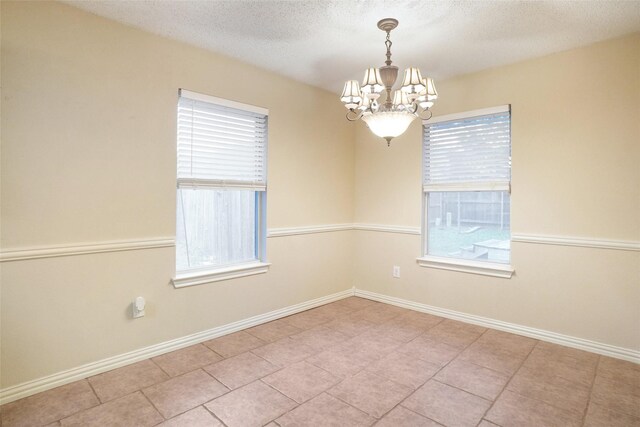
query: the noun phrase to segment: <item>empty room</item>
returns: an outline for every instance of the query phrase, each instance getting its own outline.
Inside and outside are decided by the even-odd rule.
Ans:
[[[262,427],[321,426],[640,427],[640,1],[219,0],[129,0],[1,1],[0,17],[0,426],[188,426]]]

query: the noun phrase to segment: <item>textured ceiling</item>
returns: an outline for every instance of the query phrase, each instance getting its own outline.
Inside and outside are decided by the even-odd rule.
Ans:
[[[409,0],[279,1],[257,0],[207,1],[110,0],[102,1],[64,1],[81,9],[154,33],[224,54],[337,93],[347,79],[361,79],[365,68],[384,65],[384,33],[375,26],[380,18],[393,17],[400,21],[398,28],[391,33],[394,64],[402,69],[411,65],[420,67],[424,74],[440,79],[556,52],[633,32],[640,31],[640,1],[523,1],[509,0],[495,1],[473,0],[446,1]]]

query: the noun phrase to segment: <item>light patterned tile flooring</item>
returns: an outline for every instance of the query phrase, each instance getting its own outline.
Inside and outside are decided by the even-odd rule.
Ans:
[[[640,365],[363,299],[351,297],[304,312],[124,367],[13,402],[0,407],[0,426],[187,426],[268,427],[301,426],[505,426],[640,426]]]

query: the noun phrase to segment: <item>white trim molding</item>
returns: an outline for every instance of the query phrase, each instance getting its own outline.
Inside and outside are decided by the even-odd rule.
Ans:
[[[270,263],[258,262],[250,262],[252,263],[241,264],[213,270],[185,272],[177,275],[171,281],[175,288],[179,288],[215,282],[264,273],[268,271]]]
[[[132,240],[102,241],[62,245],[48,245],[35,247],[3,249],[0,253],[0,262],[7,262],[56,257],[148,249],[175,247],[175,237],[157,237],[159,238]],[[359,223],[344,223],[342,224],[333,224],[269,229],[267,237],[271,238],[351,230],[392,233],[411,235],[421,235],[421,227]],[[640,251],[640,241],[632,241],[612,240],[567,236],[513,234],[511,238],[512,242],[534,244],[542,244],[628,251]]]
[[[256,106],[222,98],[216,97],[209,95],[191,91],[181,88],[179,90],[179,96],[193,100],[207,102],[217,104],[226,107],[250,111],[259,114],[268,115],[269,111],[267,108]]]
[[[275,228],[269,229],[267,237],[278,237],[309,234],[329,232],[355,230],[367,231],[384,232],[403,234],[421,235],[420,227],[375,224],[353,223],[344,223],[342,224],[333,224],[313,226],[306,226],[286,228]]]
[[[231,323],[179,338],[87,364],[51,375],[0,390],[0,405],[66,384],[153,357],[245,329],[316,307],[352,296],[354,292],[354,288],[311,300]]]
[[[463,112],[444,115],[433,116],[431,119],[423,120],[423,124],[428,125],[435,123],[443,122],[462,119],[473,117],[481,116],[500,113],[505,113],[511,111],[511,105],[509,104],[499,106],[491,107],[480,109]]]
[[[573,236],[535,235],[521,234],[512,234],[510,241],[520,243],[541,244],[580,247],[602,249],[633,251],[640,251],[640,241],[629,241],[588,238]],[[421,235],[421,227],[359,223],[355,223],[352,228],[355,230],[392,233],[400,234]]]
[[[402,234],[420,235],[421,231],[420,227],[389,225],[373,224],[357,223],[352,226],[354,230],[382,232]]]
[[[511,185],[509,181],[495,181],[491,182],[464,182],[441,184],[423,184],[423,192],[468,191],[466,190],[477,191],[502,191],[511,192]]]
[[[611,345],[589,340],[516,324],[442,308],[363,290],[355,289],[355,296],[361,297],[421,312],[503,331],[565,346],[625,360],[640,364],[640,351]]]
[[[93,242],[70,245],[56,245],[4,250],[0,254],[0,262],[5,262],[67,256],[112,252],[171,247],[175,247],[175,241],[173,237],[163,237],[154,239],[140,240],[127,240],[111,241]]]
[[[353,230],[353,224],[349,223],[345,223],[343,224],[333,224],[310,226],[306,226],[283,228],[272,228],[268,230],[267,238],[278,237],[311,234],[331,232]]]
[[[512,265],[461,259],[458,259],[429,256],[425,256],[416,259],[417,263],[421,266],[424,267],[455,271],[489,276],[503,278],[511,278],[514,272]]]
[[[640,242],[636,241],[607,240],[590,238],[559,236],[548,236],[519,234],[515,234],[510,237],[513,242],[539,244],[567,246],[572,246],[589,248],[608,249],[630,251],[640,251]]]

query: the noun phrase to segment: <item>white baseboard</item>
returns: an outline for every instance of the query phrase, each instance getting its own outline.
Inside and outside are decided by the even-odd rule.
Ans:
[[[363,290],[355,289],[355,296],[361,297],[409,309],[460,321],[516,334],[562,345],[640,364],[640,351],[624,348],[566,335],[492,319],[437,307]]]
[[[66,384],[169,352],[287,316],[354,295],[365,298],[409,309],[529,337],[587,351],[633,362],[640,363],[640,351],[633,350],[519,325],[432,306],[368,291],[353,288],[347,290],[266,313],[190,335],[84,365],[0,390],[0,405]]]
[[[51,375],[0,390],[0,405],[66,384],[153,357],[238,331],[284,317],[322,305],[354,295],[354,288],[280,309],[183,337],[147,347],[123,354],[87,364]]]

